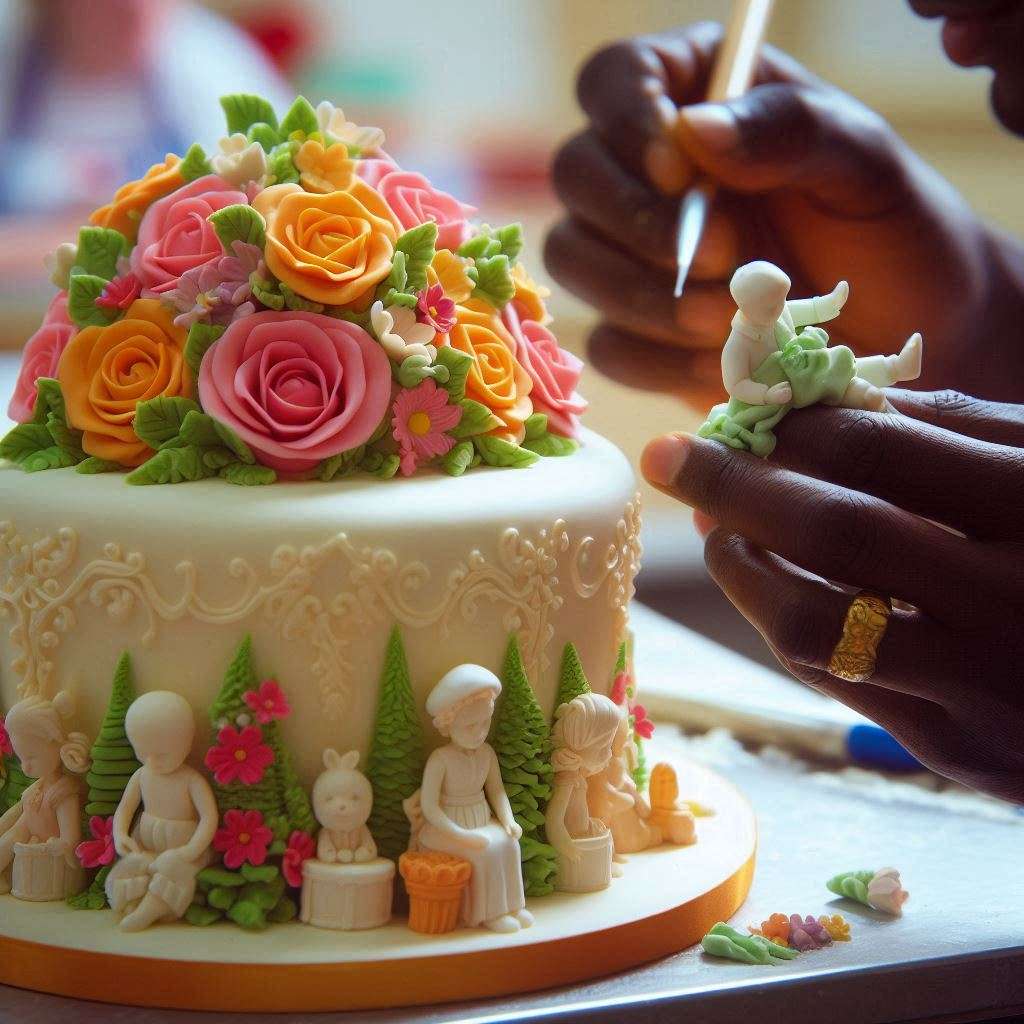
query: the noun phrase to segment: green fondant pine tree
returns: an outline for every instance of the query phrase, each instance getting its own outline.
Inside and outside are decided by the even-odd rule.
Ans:
[[[561,664],[559,686],[555,704],[555,710],[562,705],[585,693],[591,692],[591,688],[585,674],[576,649],[572,643],[567,643],[564,649]]]
[[[520,842],[523,877],[526,895],[541,896],[554,891],[553,880],[557,867],[557,852],[546,843],[544,809],[551,792],[550,782],[553,772],[550,762],[550,743],[548,726],[525,672],[517,640],[514,635],[509,640],[502,673],[502,692],[493,727],[492,744],[497,755],[505,788],[515,817],[523,832]]]
[[[425,759],[422,726],[410,681],[408,667],[400,630],[397,626],[390,633],[380,680],[377,713],[366,773],[373,787],[374,803],[368,825],[382,856],[396,860],[409,844],[409,824],[401,803],[420,787]]]

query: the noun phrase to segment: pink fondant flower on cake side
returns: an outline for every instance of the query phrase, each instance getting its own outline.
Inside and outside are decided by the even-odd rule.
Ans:
[[[93,301],[97,307],[112,309],[126,310],[141,294],[141,285],[134,274],[129,273],[115,278],[107,284],[100,295]]]
[[[239,730],[228,724],[218,732],[217,745],[208,749],[204,763],[213,773],[218,785],[228,785],[236,781],[246,785],[252,785],[261,781],[267,768],[273,763],[274,757],[272,749],[264,743],[261,730],[256,725],[249,725]]]
[[[9,756],[13,754],[13,748],[3,719],[0,719],[0,756]]]
[[[116,855],[113,837],[113,816],[105,818],[98,816],[91,816],[89,826],[92,839],[81,842],[75,847],[75,853],[82,866],[89,869],[102,867],[112,863]]]
[[[263,814],[257,810],[244,811],[233,809],[224,813],[224,825],[215,834],[213,844],[215,850],[223,854],[224,866],[233,870],[239,868],[244,862],[258,867],[265,862],[270,844],[273,840],[273,832],[264,823]]]
[[[625,672],[618,673],[613,682],[610,694],[610,698],[616,705],[622,705],[626,702],[631,682],[629,674]]]
[[[9,418],[18,423],[29,422],[32,418],[37,393],[36,382],[40,377],[55,378],[60,358],[69,341],[75,333],[75,328],[68,317],[66,292],[60,292],[52,300],[41,325],[24,346],[21,365],[7,412]]]
[[[654,724],[647,714],[645,707],[640,704],[633,704],[630,710],[633,720],[633,727],[636,734],[645,739],[650,739],[654,731]]]
[[[461,418],[461,409],[450,404],[448,393],[435,385],[433,379],[427,378],[414,388],[400,391],[393,405],[393,436],[398,441],[401,459],[400,466],[403,475],[408,476],[414,472],[419,462],[447,453],[454,446],[455,440],[444,432],[458,425]]]
[[[302,884],[302,866],[305,861],[315,856],[316,846],[314,839],[304,831],[297,830],[292,832],[282,859],[282,873],[288,885],[298,889]]]
[[[266,724],[276,719],[286,718],[290,713],[290,707],[285,696],[276,680],[267,680],[262,683],[257,690],[248,691],[243,696],[244,701],[254,713],[258,722]]]
[[[251,447],[260,462],[284,473],[298,473],[313,468],[325,459],[362,445],[380,424],[389,406],[392,382],[390,360],[380,345],[359,325],[324,315],[297,311],[279,312],[265,312],[235,320],[204,355],[198,387],[205,412],[229,426]]]
[[[531,396],[535,412],[546,414],[550,432],[575,439],[579,428],[579,416],[587,409],[587,403],[576,391],[584,365],[579,358],[559,346],[553,334],[536,320],[521,320],[512,302],[505,306],[502,314],[503,322],[516,343],[515,356],[533,382]]]
[[[435,188],[423,175],[414,172],[394,171],[382,177],[376,187],[398,219],[403,228],[407,230],[430,221],[436,222],[438,229],[436,248],[455,250],[468,238],[471,232],[469,218],[476,212],[475,208],[462,203],[450,195]]]
[[[246,195],[217,175],[208,175],[197,179],[151,205],[143,216],[139,226],[138,241],[130,256],[132,271],[149,294],[160,294],[174,289],[182,275],[223,255],[223,248],[212,225],[207,220],[211,214],[225,207],[248,202]]]
[[[442,284],[433,284],[421,291],[418,296],[416,311],[417,319],[420,323],[430,326],[437,334],[446,335],[456,323],[456,306],[453,300],[445,296]]]

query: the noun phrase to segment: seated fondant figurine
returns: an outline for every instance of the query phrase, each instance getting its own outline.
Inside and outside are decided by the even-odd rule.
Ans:
[[[369,861],[377,856],[377,847],[366,825],[372,809],[373,795],[369,780],[355,768],[360,754],[355,750],[342,755],[330,748],[324,751],[323,758],[326,770],[318,776],[312,791],[312,800],[315,817],[322,827],[317,839],[317,859],[325,863]]]
[[[451,853],[472,863],[472,874],[463,895],[460,920],[466,926],[483,925],[495,931],[508,932],[533,924],[533,916],[525,908],[519,841],[522,833],[506,795],[496,754],[486,741],[501,685],[496,675],[478,665],[464,664],[449,671],[432,690],[425,705],[437,731],[451,742],[433,751],[427,759],[421,789],[404,803],[414,831],[410,848]]]
[[[650,809],[649,823],[660,830],[664,841],[678,845],[689,845],[696,842],[695,812],[693,808],[699,805],[681,806],[678,799],[679,793],[676,770],[668,763],[660,762],[652,769],[648,788]],[[703,809],[705,816],[711,813]]]
[[[186,763],[194,739],[195,725],[192,709],[184,698],[169,691],[153,691],[134,700],[125,717],[125,730],[141,766],[132,776],[114,814],[113,837],[118,858],[105,882],[106,896],[124,931],[139,931],[154,923],[179,919],[183,916],[194,898],[197,874],[211,861],[211,844],[218,825],[218,808],[210,785],[200,773]],[[136,825],[131,826],[141,805],[142,812]]]
[[[25,791],[21,799],[0,818],[0,893],[10,892],[17,898],[34,901],[60,900],[81,890],[86,878],[74,852],[81,838],[81,783],[66,772],[81,774],[89,769],[89,744],[84,734],[66,731],[62,722],[70,713],[70,697],[63,691],[48,701],[34,695],[14,705],[6,716],[5,727],[25,775],[36,780]]]
[[[736,270],[729,287],[738,308],[722,353],[722,377],[730,402],[714,407],[698,434],[759,455],[769,455],[776,444],[772,430],[789,410],[817,403],[878,411],[889,408],[882,388],[916,379],[921,372],[923,342],[920,334],[911,335],[898,355],[858,357],[846,346],[828,346],[828,334],[814,325],[837,318],[849,295],[848,283],[840,281],[829,295],[786,301],[792,281],[781,269],[765,261],[755,261]]]
[[[566,891],[587,892],[606,888],[611,880],[613,850],[612,835],[605,823],[591,813],[588,802],[588,778],[605,770],[612,757],[612,744],[623,720],[621,708],[604,695],[585,693],[558,707],[552,732],[554,780],[553,791],[545,815],[547,840],[558,851],[558,868],[555,881],[556,888]]]

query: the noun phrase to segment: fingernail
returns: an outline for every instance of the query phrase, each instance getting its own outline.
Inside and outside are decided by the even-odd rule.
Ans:
[[[679,127],[687,134],[696,139],[701,146],[710,150],[723,153],[735,149],[739,141],[739,125],[736,116],[730,108],[722,104],[702,103],[682,108],[679,112]]]
[[[706,539],[707,537],[718,525],[717,521],[699,510],[695,509],[693,513],[693,520],[695,528],[702,539]]]
[[[641,469],[644,476],[652,485],[662,488],[670,487],[675,481],[689,453],[690,447],[688,439],[681,435],[665,435],[654,440],[647,445],[641,457]]]

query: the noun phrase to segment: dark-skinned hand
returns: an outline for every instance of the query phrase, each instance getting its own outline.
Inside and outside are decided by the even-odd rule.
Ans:
[[[880,722],[928,768],[977,789],[1024,804],[1024,407],[976,400],[957,393],[892,391],[889,398],[904,416],[820,407],[791,412],[776,429],[779,444],[769,461],[694,437],[669,434],[650,443],[643,457],[643,471],[652,484],[695,509],[711,576],[796,677]],[[853,593],[836,584],[899,598],[914,610],[894,609],[879,648],[875,672],[867,683],[847,682],[826,671]]]

